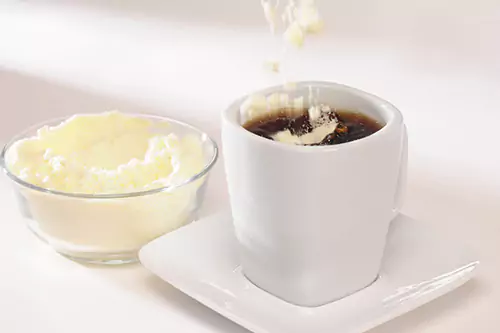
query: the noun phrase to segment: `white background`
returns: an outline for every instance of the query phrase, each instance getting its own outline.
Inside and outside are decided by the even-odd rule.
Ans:
[[[290,54],[285,63],[290,79],[330,80],[358,87],[388,99],[402,110],[409,128],[410,150],[408,195],[404,211],[413,217],[431,222],[436,230],[468,245],[482,261],[478,277],[457,291],[376,329],[371,333],[431,333],[494,332],[499,330],[500,276],[500,151],[500,2],[493,0],[466,1],[462,0],[320,0],[319,4],[327,25],[326,33],[307,41],[304,49]],[[0,5],[0,138],[1,143],[24,127],[53,116],[113,109],[162,113],[188,121],[203,128],[218,139],[219,113],[232,99],[253,89],[281,82],[282,78],[263,71],[261,65],[263,60],[276,54],[276,40],[268,33],[258,0],[111,1],[3,1]],[[6,181],[2,180],[0,191],[2,214],[0,225],[0,332],[153,332],[247,332],[175,290],[137,265],[117,268],[86,267],[60,257],[30,234],[21,223]],[[214,173],[207,199],[206,214],[227,205],[222,166],[220,162]]]

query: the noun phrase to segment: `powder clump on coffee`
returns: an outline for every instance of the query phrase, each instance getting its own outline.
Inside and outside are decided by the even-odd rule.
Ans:
[[[311,129],[310,131],[297,131],[293,135],[290,129],[286,129],[271,136],[274,141],[278,141],[284,143],[299,145],[313,145],[321,143],[327,136],[334,133],[339,123],[338,118],[328,105],[320,105],[318,106],[311,106],[308,110],[308,122]]]
[[[317,146],[334,145],[344,143],[361,139],[374,133],[380,130],[384,124],[358,111],[335,110],[324,104],[314,104],[310,107],[294,108],[289,104],[288,105],[277,109],[262,111],[257,116],[242,123],[244,128],[253,133],[261,137],[286,144],[308,146]]]

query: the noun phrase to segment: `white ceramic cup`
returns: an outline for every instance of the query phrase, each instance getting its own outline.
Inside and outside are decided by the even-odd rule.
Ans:
[[[359,140],[332,146],[298,146],[277,142],[257,136],[243,128],[241,122],[240,107],[245,97],[234,102],[223,114],[222,135],[223,151],[235,232],[240,245],[241,264],[246,277],[257,286],[286,301],[303,306],[319,306],[339,299],[363,288],[375,281],[379,273],[390,221],[398,214],[406,182],[407,136],[401,113],[391,104],[373,95],[347,86],[326,82],[299,82],[295,94],[307,96],[311,88],[319,97],[318,102],[327,104],[337,109],[357,111],[383,122],[385,126],[377,132]],[[255,92],[264,95],[283,91],[281,85]]]

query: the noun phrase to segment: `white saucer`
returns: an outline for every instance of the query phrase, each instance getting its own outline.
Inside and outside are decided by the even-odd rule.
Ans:
[[[392,223],[380,278],[375,283],[361,291],[338,301],[316,308],[299,307],[281,300],[253,285],[242,274],[238,263],[236,244],[229,214],[222,214],[201,220],[157,239],[143,248],[138,256],[145,267],[183,292],[231,320],[256,333],[329,333],[333,332],[352,333],[363,332],[412,310],[460,286],[472,277],[478,262],[459,244],[437,236],[423,224],[403,215],[396,218]]]

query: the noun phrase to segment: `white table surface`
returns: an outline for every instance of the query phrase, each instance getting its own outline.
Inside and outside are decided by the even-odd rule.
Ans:
[[[413,312],[375,329],[370,333],[434,333],[497,332],[500,327],[500,263],[497,257],[500,249],[500,3],[496,0],[461,1],[451,0],[399,1],[395,0],[322,1],[321,5],[328,27],[324,35],[308,41],[305,49],[291,54],[287,61],[291,79],[320,79],[346,83],[377,94],[393,102],[404,112],[410,135],[410,155],[408,194],[404,212],[418,219],[428,220],[440,232],[456,238],[474,250],[482,262],[477,278],[460,289]],[[261,14],[258,0],[166,1],[4,1],[0,6],[0,141],[4,142],[20,129],[49,117],[114,109],[163,113],[186,120],[205,129],[218,138],[219,112],[235,97],[256,88],[281,82],[279,78],[261,70],[261,60],[273,54],[273,40],[267,32]],[[0,242],[0,332],[76,333],[85,332],[212,332],[225,333],[246,331],[189,298],[136,265],[114,268],[84,266],[61,257],[29,233],[20,221],[6,179],[0,185],[1,210]],[[220,162],[213,173],[204,214],[223,209],[227,204],[222,166]]]

